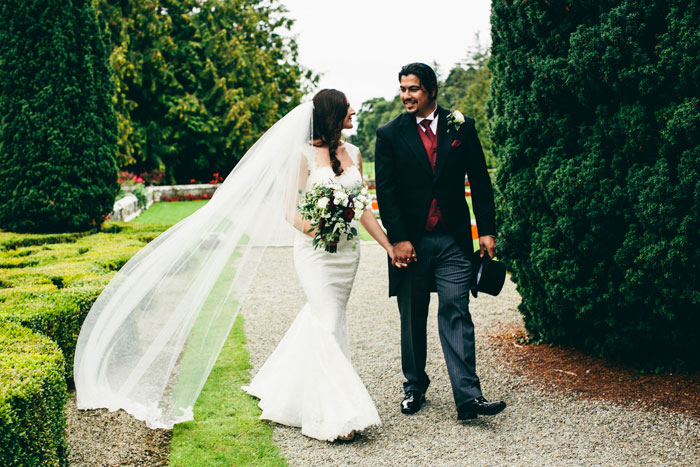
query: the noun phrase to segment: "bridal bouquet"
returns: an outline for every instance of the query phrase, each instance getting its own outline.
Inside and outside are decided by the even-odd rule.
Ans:
[[[359,184],[355,188],[347,189],[340,185],[330,182],[313,185],[303,196],[298,206],[298,211],[303,219],[311,221],[311,228],[308,232],[316,231],[313,241],[314,248],[322,248],[329,252],[333,253],[337,251],[337,244],[343,235],[350,240],[358,235],[357,229],[351,226],[351,221],[356,217],[360,217],[365,207],[371,203],[367,194],[367,190]]]

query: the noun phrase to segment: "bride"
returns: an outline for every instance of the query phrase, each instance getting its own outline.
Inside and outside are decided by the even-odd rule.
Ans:
[[[296,214],[294,223],[299,231],[294,242],[294,260],[297,273],[308,300],[278,346],[245,390],[260,399],[261,417],[282,424],[301,427],[302,434],[322,440],[352,439],[354,432],[381,422],[367,391],[351,364],[345,310],[359,262],[360,251],[354,240],[341,239],[334,254],[312,245],[314,234],[309,221]],[[313,184],[331,180],[349,189],[362,183],[360,154],[358,148],[348,143],[340,143],[341,129],[352,128],[352,117],[355,113],[342,92],[335,90],[322,90],[313,99],[313,145],[307,147],[308,177],[304,188],[309,189]],[[392,247],[370,209],[366,209],[359,220],[366,230],[391,254]]]
[[[76,347],[74,372],[78,409],[107,408],[111,410],[124,409],[153,428],[166,428],[194,418],[193,408],[245,298],[265,246],[293,244],[294,265],[308,300],[275,350],[245,390],[260,399],[261,417],[282,424],[300,427],[303,434],[320,440],[351,439],[357,431],[381,423],[371,398],[351,364],[345,310],[356,272],[360,254],[357,240],[340,239],[334,254],[314,247],[310,223],[295,211],[301,195],[315,184],[330,181],[349,188],[362,184],[361,159],[358,147],[340,141],[341,129],[351,128],[354,111],[341,91],[322,90],[308,103],[301,104],[272,126],[246,153],[206,205],[150,242],[123,266],[100,295],[83,323]],[[393,256],[393,248],[369,208],[359,218],[366,230]]]

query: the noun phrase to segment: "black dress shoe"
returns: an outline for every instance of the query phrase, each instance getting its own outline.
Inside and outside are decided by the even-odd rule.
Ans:
[[[502,401],[490,402],[486,400],[483,396],[481,396],[473,400],[464,404],[458,408],[458,420],[468,420],[477,418],[477,415],[495,415],[503,411],[506,407],[506,403]]]
[[[401,403],[401,412],[405,414],[413,414],[419,411],[425,402],[425,394],[421,392],[415,391],[407,391],[406,396]]]

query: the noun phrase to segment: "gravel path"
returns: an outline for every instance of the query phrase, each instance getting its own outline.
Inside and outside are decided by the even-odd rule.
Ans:
[[[401,385],[399,318],[395,300],[387,297],[386,258],[378,244],[362,244],[362,258],[348,309],[353,362],[375,402],[384,425],[366,431],[358,441],[346,444],[322,442],[304,437],[298,429],[279,426],[275,428],[275,438],[291,465],[463,465],[476,466],[507,465],[700,465],[700,421],[679,414],[622,407],[603,402],[578,400],[563,393],[546,393],[536,383],[514,376],[499,361],[485,336],[502,326],[522,322],[516,308],[520,300],[513,284],[509,280],[498,297],[482,296],[472,301],[471,310],[477,333],[477,365],[486,398],[506,400],[509,405],[505,412],[495,417],[483,417],[471,422],[458,422],[437,332],[437,298],[432,299],[428,333],[429,352],[427,368],[432,383],[427,395],[429,403],[417,414],[408,417],[398,412],[403,393]],[[246,332],[253,366],[259,368],[291,323],[305,301],[294,271],[291,248],[268,248],[243,313],[246,318]]]
[[[169,447],[172,431],[160,429],[154,430],[148,428],[145,423],[138,420],[122,410],[110,412],[106,409],[88,410],[77,410],[75,392],[71,391],[66,405],[67,425],[67,441],[70,448],[69,459],[70,466],[77,467],[146,466],[151,467],[168,465]]]

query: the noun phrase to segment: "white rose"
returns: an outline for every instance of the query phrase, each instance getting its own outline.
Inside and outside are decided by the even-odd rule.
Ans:
[[[463,114],[458,110],[457,110],[453,112],[454,121],[459,123],[463,123],[465,122],[465,118]]]
[[[325,197],[322,197],[322,198],[318,200],[317,204],[319,208],[324,209],[326,208],[329,202],[329,199]]]
[[[348,204],[348,197],[346,193],[341,191],[335,193],[335,196],[336,204],[343,206],[347,206]]]

